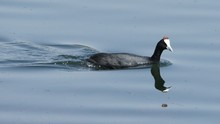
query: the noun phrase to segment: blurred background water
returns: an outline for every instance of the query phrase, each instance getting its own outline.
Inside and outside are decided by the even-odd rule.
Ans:
[[[157,0],[153,1],[135,0],[113,0],[109,1],[105,0],[61,0],[30,0],[0,0],[0,113],[0,123],[9,124],[13,123],[24,124],[36,123],[55,124],[61,123],[70,124],[120,124],[124,123],[129,124],[144,124],[149,123],[153,124],[162,123],[170,124],[197,123],[203,124],[210,123],[218,123],[220,114],[219,83],[218,75],[220,71],[219,62],[220,44],[219,39],[220,25],[219,23],[220,19],[219,10],[220,2],[216,0],[209,1],[187,0],[167,1]],[[159,68],[161,77],[166,82],[164,86],[173,86],[169,93],[164,93],[154,87],[155,81],[151,73],[151,68],[118,70],[102,70],[96,71],[86,66],[82,61],[92,54],[99,52],[127,52],[136,54],[149,56],[152,54],[156,44],[164,35],[169,35],[174,52],[164,51],[162,58],[172,63],[171,65]]]

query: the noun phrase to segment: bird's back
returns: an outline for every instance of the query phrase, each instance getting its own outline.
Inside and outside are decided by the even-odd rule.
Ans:
[[[102,66],[110,68],[119,68],[134,67],[142,65],[149,64],[150,62],[150,57],[140,56],[134,54],[124,53],[99,53],[92,56],[88,59],[88,61],[100,66]]]

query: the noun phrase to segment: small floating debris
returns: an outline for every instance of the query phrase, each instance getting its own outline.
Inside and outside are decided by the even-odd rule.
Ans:
[[[168,107],[168,104],[162,104],[161,106],[164,108]]]

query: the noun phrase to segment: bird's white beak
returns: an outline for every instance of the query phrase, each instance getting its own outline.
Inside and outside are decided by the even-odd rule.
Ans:
[[[168,50],[172,52],[173,52],[173,50],[171,46],[167,47],[167,51]]]
[[[172,52],[173,52],[173,50],[170,44],[170,40],[168,39],[164,39],[164,43],[165,42],[167,46],[166,49]]]

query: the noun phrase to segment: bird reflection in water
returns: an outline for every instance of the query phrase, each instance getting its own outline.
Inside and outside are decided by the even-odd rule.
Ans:
[[[154,78],[155,82],[155,88],[163,92],[163,93],[167,93],[171,88],[172,87],[166,87],[164,86],[165,82],[161,76],[160,73],[160,63],[154,63],[151,68],[151,73]]]

